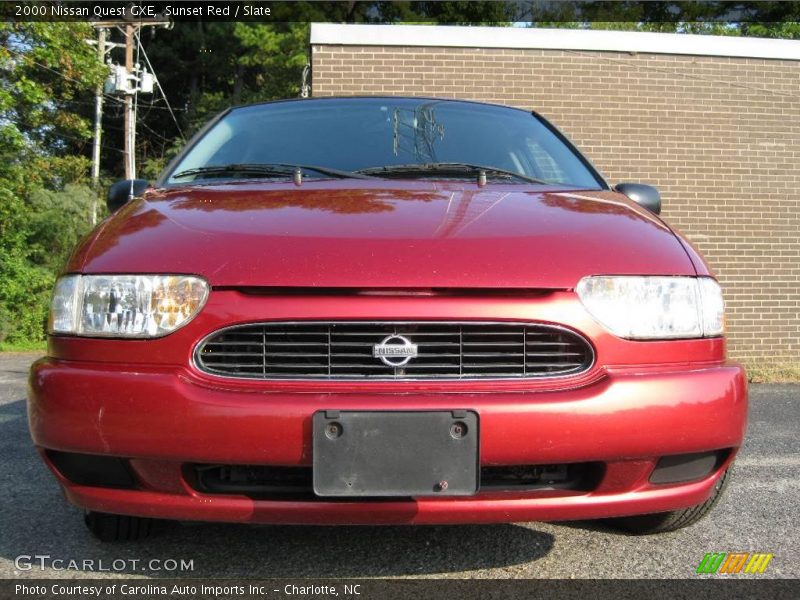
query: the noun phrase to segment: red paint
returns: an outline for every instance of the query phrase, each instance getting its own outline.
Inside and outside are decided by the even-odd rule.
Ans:
[[[243,497],[178,495],[147,491],[125,491],[64,485],[67,500],[89,510],[171,519],[255,523],[333,525],[498,523],[532,521],[579,520],[658,512],[696,505],[708,499],[719,474],[701,481],[677,486],[643,487],[615,495],[563,493],[555,497],[542,494],[532,494],[528,497],[456,499],[447,500],[425,499],[402,502],[380,502],[347,503],[282,501],[258,501]]]
[[[597,274],[707,275],[709,271],[697,252],[659,219],[615,192],[568,191],[552,186],[459,183],[435,181],[305,181],[301,187],[288,183],[247,182],[153,190],[109,218],[77,248],[66,271],[88,273],[189,273],[203,276],[215,287],[203,311],[185,327],[164,338],[146,341],[50,337],[48,356],[31,369],[29,405],[30,431],[38,448],[128,457],[140,483],[136,491],[77,486],[56,474],[70,501],[87,509],[167,518],[280,523],[440,523],[578,519],[670,510],[698,504],[709,497],[720,470],[697,482],[660,486],[647,483],[658,456],[740,447],[746,423],[747,393],[743,369],[726,361],[724,339],[639,342],[614,338],[588,315],[572,290],[582,276]],[[311,465],[311,415],[318,409],[397,410],[467,408],[481,414],[481,463],[488,465],[540,464],[597,461],[605,463],[605,475],[596,490],[480,494],[476,497],[389,502],[255,501],[243,496],[204,495],[191,489],[182,475],[183,463],[208,462],[239,464]],[[553,380],[414,382],[282,382],[231,380],[203,374],[191,364],[196,344],[212,331],[231,324],[270,320],[472,320],[546,322],[573,328],[592,341],[597,364],[588,373]],[[331,288],[322,296],[282,290],[245,293],[234,287]],[[386,291],[386,295],[347,295],[338,287]],[[394,294],[392,290],[419,290],[422,295]],[[496,292],[511,288],[523,291],[513,296]]]
[[[214,286],[255,286],[393,288],[574,288],[581,277],[593,274],[654,274],[695,275],[694,266],[671,231],[655,216],[615,192],[574,192],[555,187],[497,184],[480,188],[475,184],[422,181],[305,181],[300,189],[290,183],[248,182],[153,191],[102,225],[92,241],[76,253],[66,269],[86,273],[201,273]]]
[[[718,473],[701,482],[655,487],[646,481],[656,456],[732,447],[741,444],[746,417],[746,387],[739,366],[716,366],[688,372],[662,372],[637,368],[615,369],[594,383],[576,389],[525,394],[519,392],[378,394],[357,393],[325,394],[291,392],[247,393],[199,385],[188,368],[136,367],[71,364],[44,358],[34,366],[31,379],[31,431],[36,444],[47,448],[138,457],[133,466],[148,492],[79,487],[62,480],[70,500],[86,508],[168,518],[286,523],[446,523],[585,518],[672,509],[705,501]],[[242,496],[209,496],[198,493],[183,482],[179,466],[184,462],[215,462],[249,464],[310,465],[310,417],[318,409],[446,409],[468,406],[481,414],[481,458],[483,464],[538,464],[599,460],[608,463],[604,481],[594,492],[487,494],[468,499],[426,500],[390,504],[254,501]]]
[[[216,462],[248,464],[311,465],[309,425],[316,410],[335,408],[343,410],[396,410],[470,408],[478,411],[481,419],[481,459],[487,464],[543,464],[657,456],[737,446],[741,439],[746,410],[745,391],[738,366],[709,367],[687,373],[631,368],[608,371],[603,378],[582,387],[551,392],[490,391],[453,393],[427,392],[371,394],[355,390],[333,394],[304,392],[225,389],[200,384],[189,368],[95,365],[42,359],[32,368],[30,428],[35,442],[43,447],[90,453],[108,452],[120,456],[192,462]]]

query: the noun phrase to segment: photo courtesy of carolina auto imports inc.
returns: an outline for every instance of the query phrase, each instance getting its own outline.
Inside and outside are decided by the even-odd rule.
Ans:
[[[0,592],[3,597],[415,597],[619,596],[796,598],[800,545],[796,531],[800,457],[800,205],[800,95],[800,3],[288,2],[233,3],[25,2],[2,6],[0,125],[0,474],[7,502],[0,518]]]

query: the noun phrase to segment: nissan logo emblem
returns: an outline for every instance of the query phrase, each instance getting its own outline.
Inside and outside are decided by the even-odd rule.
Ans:
[[[410,340],[403,336],[397,335],[390,335],[377,344],[373,346],[373,357],[379,358],[385,365],[392,367],[400,367],[406,365],[413,358],[417,357],[418,353],[417,345],[412,343]]]

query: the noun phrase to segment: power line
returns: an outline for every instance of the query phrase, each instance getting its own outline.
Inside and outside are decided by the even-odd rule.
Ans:
[[[173,110],[170,104],[165,92],[144,48],[141,43],[139,36],[137,34],[137,43],[154,78],[156,84],[159,89],[179,133],[182,139],[186,141],[185,137]]]
[[[94,106],[94,102],[70,99],[64,101],[64,104],[73,104],[90,106]],[[154,105],[162,100],[155,100],[155,102],[144,105],[148,111],[155,110],[168,111],[168,108]],[[125,103],[115,96],[103,93],[105,98],[121,105]],[[185,111],[186,109],[175,108],[174,111]]]
[[[143,127],[156,137],[165,142],[172,142],[172,139],[165,136],[159,133],[149,126],[143,121],[141,121],[140,124]]]
[[[102,30],[109,29],[116,29],[124,35],[125,62],[123,67],[115,66],[115,92],[124,94],[124,152],[125,174],[126,178],[132,181],[135,177],[135,159],[136,145],[135,141],[138,112],[138,100],[139,92],[146,93],[152,93],[152,85],[156,82],[156,77],[140,67],[139,58],[144,51],[140,38],[140,28],[146,26],[170,26],[171,22],[157,19],[140,19],[135,22],[126,20],[98,21],[91,23],[94,27]],[[177,124],[175,116],[165,96],[165,101],[170,109],[170,114]],[[136,59],[134,63],[134,40],[136,44],[135,50]],[[145,82],[149,84],[145,89]]]
[[[26,60],[32,64],[48,71],[68,81],[82,85],[85,83],[65,75],[62,73],[45,65],[34,60],[27,54],[14,50],[9,47],[7,47],[4,49]]]
[[[86,83],[67,76],[60,72],[34,60],[28,55],[6,47],[5,49],[14,54],[26,60],[31,64],[58,76],[68,81],[82,85]],[[106,99],[122,104],[125,102],[115,96],[104,92],[103,95]],[[72,100],[65,100],[64,103],[79,103],[78,101]],[[154,107],[165,111],[166,109],[158,107]]]
[[[76,141],[84,143],[84,145],[89,143],[88,139],[68,134],[58,130],[52,129],[46,129],[43,133],[48,136]],[[30,128],[35,129],[43,126],[41,125],[38,126],[17,117],[15,121]],[[102,145],[103,150],[104,149],[122,153],[122,150],[108,146]]]

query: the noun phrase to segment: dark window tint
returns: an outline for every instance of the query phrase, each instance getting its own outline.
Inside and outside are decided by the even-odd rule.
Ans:
[[[591,188],[603,186],[576,153],[545,125],[529,113],[514,109],[466,102],[395,98],[359,98],[352,99],[318,100],[266,104],[235,109],[222,118],[186,155],[172,173],[200,167],[248,163],[290,163],[322,166],[351,171],[385,166],[445,162],[459,162],[499,168],[554,183]]]

